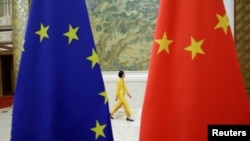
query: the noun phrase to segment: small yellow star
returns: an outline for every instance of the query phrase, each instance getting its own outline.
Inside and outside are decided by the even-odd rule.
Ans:
[[[214,29],[222,28],[225,34],[227,34],[228,27],[230,26],[228,20],[228,18],[226,14],[223,16],[216,14],[217,17],[219,21],[217,25],[216,25]]]
[[[49,38],[48,34],[47,33],[47,32],[49,28],[49,26],[45,27],[44,26],[41,22],[40,26],[40,30],[36,31],[35,33],[40,36],[40,41],[41,43],[44,38]]]
[[[95,50],[93,48],[92,50],[92,55],[88,57],[87,56],[87,60],[93,61],[92,62],[92,68],[94,68],[94,66],[98,63],[99,63],[98,55],[97,54]]]
[[[107,91],[104,91],[99,94],[99,95],[103,96],[105,100],[104,103],[106,104],[108,101],[108,96],[106,92]]]
[[[164,32],[164,34],[162,38],[163,39],[160,39],[154,40],[160,45],[157,54],[158,52],[158,54],[164,50],[169,54],[169,45],[174,41],[172,40],[168,40],[166,32]]]
[[[95,139],[96,139],[100,136],[106,137],[104,133],[104,131],[103,131],[106,126],[106,124],[102,125],[99,125],[101,124],[97,121],[99,120],[96,120],[96,126],[93,128],[90,129],[94,132],[95,132]]]
[[[198,53],[203,54],[205,54],[201,47],[204,41],[205,40],[195,41],[195,40],[192,36],[191,39],[191,45],[185,48],[184,50],[190,51],[192,54],[192,61]]]
[[[73,28],[70,23],[69,27],[69,31],[63,34],[63,35],[68,37],[69,41],[68,39],[68,44],[70,44],[71,43],[73,39],[78,40],[79,40],[77,34],[77,30],[78,32],[79,27]]]

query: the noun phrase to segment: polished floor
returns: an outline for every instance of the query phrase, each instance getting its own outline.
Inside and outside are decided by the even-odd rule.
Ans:
[[[126,121],[126,117],[123,111],[121,110],[117,111],[114,116],[114,119],[111,120],[112,126],[113,131],[114,141],[138,141],[139,137],[139,127],[140,123],[141,109],[133,110],[132,108],[134,122],[133,120],[133,122]],[[0,140],[3,141],[10,141],[11,120],[12,111],[12,107],[7,107],[9,108],[0,109]]]

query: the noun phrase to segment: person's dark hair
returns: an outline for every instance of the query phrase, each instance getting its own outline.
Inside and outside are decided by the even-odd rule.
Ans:
[[[121,78],[123,76],[124,72],[125,71],[120,70],[118,74],[119,77]]]

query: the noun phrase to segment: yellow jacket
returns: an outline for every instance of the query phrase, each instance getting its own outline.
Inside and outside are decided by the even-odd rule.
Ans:
[[[119,78],[117,82],[116,95],[117,96],[124,96],[124,95],[129,93],[124,80],[123,78]]]

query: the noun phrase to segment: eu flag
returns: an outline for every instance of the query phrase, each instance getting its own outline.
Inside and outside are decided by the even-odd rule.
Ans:
[[[108,105],[108,98],[105,89],[98,58],[91,29],[85,0],[32,0],[25,37],[24,50],[22,54],[15,92],[14,99],[11,135],[11,141],[103,141],[113,141],[113,138]]]

